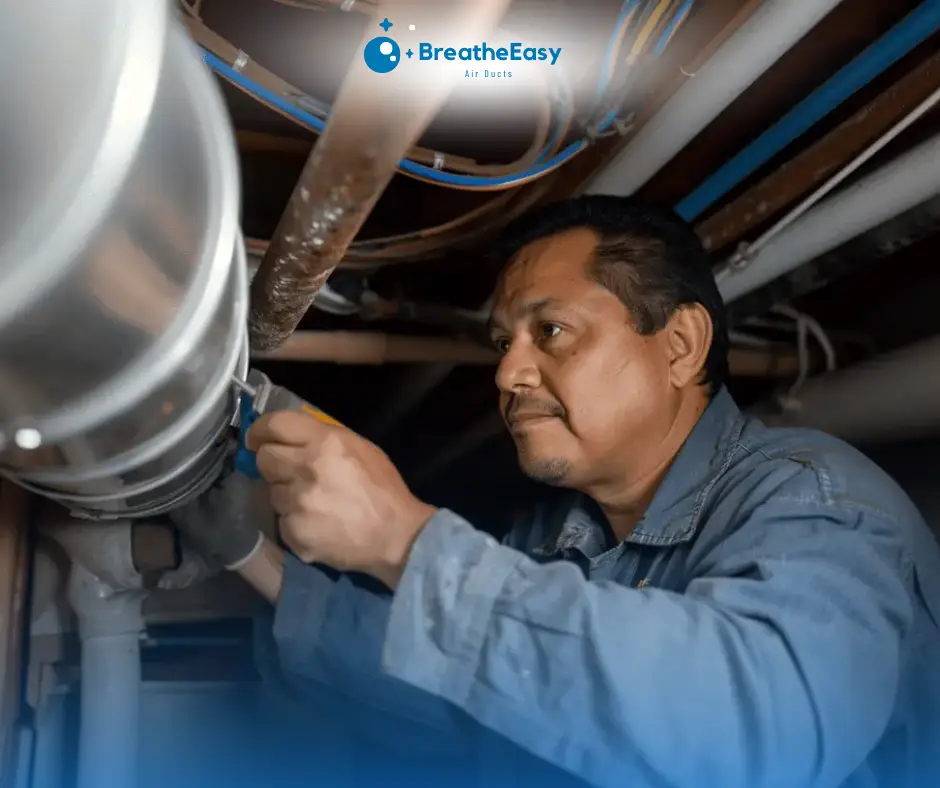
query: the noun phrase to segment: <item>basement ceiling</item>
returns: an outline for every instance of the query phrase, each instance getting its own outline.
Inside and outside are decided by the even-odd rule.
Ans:
[[[487,255],[502,222],[532,205],[576,194],[624,148],[641,128],[696,71],[761,5],[753,0],[700,0],[690,3],[665,1],[666,14],[684,15],[662,56],[642,58],[619,106],[623,124],[559,168],[524,186],[502,191],[475,192],[444,187],[398,175],[381,198],[357,240],[364,242],[456,223],[458,228],[423,236],[418,243],[365,253],[359,246],[330,282],[347,295],[366,285],[385,299],[477,310],[492,288],[494,272]],[[738,333],[792,348],[795,333],[771,308],[785,302],[813,316],[830,333],[841,363],[848,364],[940,332],[940,274],[935,263],[938,206],[929,204],[734,303],[732,313]],[[485,420],[495,404],[492,365],[445,367],[426,364],[348,365],[267,361],[261,365],[276,381],[289,386],[384,446],[411,481],[422,479],[442,446],[462,443],[470,426]],[[820,171],[833,175],[865,147],[845,129],[862,116],[887,128],[940,85],[940,37],[932,33],[739,182],[695,220],[718,263],[741,242],[754,239],[821,183]],[[845,0],[737,98],[639,191],[642,198],[673,207],[825,82],[921,5],[917,0]],[[303,106],[312,112],[333,101],[364,34],[375,22],[368,3],[255,0],[204,0],[182,14],[206,36],[215,36],[306,96]],[[271,236],[317,135],[222,78],[225,98],[238,133],[243,189],[243,228],[258,251]],[[505,168],[527,154],[553,106],[547,97],[520,91],[511,105],[489,106],[473,88],[461,87],[418,143],[423,149]],[[598,78],[605,46],[623,5],[617,0],[529,0],[512,4],[505,26],[538,24],[580,53],[585,81]],[[447,504],[471,466],[496,497],[524,489],[506,442],[495,436],[473,443],[429,487]],[[301,329],[383,332],[410,335],[468,333],[457,323],[331,315],[315,307],[305,316]],[[932,110],[850,177],[848,185],[939,130],[938,113]],[[735,379],[731,387],[744,406],[763,398],[791,380],[748,376]],[[779,197],[760,220],[748,210],[749,199],[764,193]],[[568,140],[585,133],[577,114],[568,127]]]

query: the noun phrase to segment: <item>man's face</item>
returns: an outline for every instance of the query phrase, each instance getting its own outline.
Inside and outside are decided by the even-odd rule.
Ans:
[[[492,340],[503,355],[495,378],[500,392],[500,410],[516,444],[520,464],[527,475],[544,482],[581,489],[614,481],[622,471],[624,454],[653,451],[671,427],[678,407],[666,331],[643,337],[634,328],[629,312],[617,297],[589,277],[589,267],[598,239],[591,229],[575,229],[535,242],[521,250],[505,273],[497,292],[492,321]]]

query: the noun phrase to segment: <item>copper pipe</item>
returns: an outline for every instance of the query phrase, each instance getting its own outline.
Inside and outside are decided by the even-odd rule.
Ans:
[[[254,359],[286,361],[327,362],[344,364],[425,363],[447,363],[453,365],[495,365],[499,359],[498,354],[490,348],[468,341],[445,337],[429,337],[385,334],[380,332],[344,331],[324,331],[295,331],[282,346],[272,351],[252,353]],[[796,354],[788,348],[778,349],[732,348],[729,354],[730,373],[736,377],[756,377],[791,378],[799,372],[799,364]]]
[[[445,101],[459,73],[455,70],[435,71],[436,79],[422,79],[406,66],[381,75],[371,72],[365,64],[363,53],[366,43],[379,33],[377,17],[367,27],[357,55],[345,79],[326,128],[314,146],[252,284],[249,327],[252,349],[267,352],[280,346],[295,329],[322,286],[341,259],[392,178],[400,160],[419,137]],[[476,40],[498,24],[510,0],[437,0],[433,3],[403,0],[385,6],[377,14],[415,22],[423,30],[458,30],[469,40]]]
[[[273,351],[252,353],[253,358],[284,361],[329,362],[343,364],[363,364],[446,362],[457,364],[494,365],[499,358],[492,349],[467,341],[442,337],[399,336],[373,332],[318,331],[297,331],[287,338],[283,345]]]

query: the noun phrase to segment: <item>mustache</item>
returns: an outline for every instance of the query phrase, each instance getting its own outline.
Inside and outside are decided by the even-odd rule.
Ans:
[[[515,395],[509,400],[504,414],[507,422],[511,424],[522,414],[527,417],[536,416],[556,417],[563,418],[565,414],[565,410],[561,403],[529,397]]]

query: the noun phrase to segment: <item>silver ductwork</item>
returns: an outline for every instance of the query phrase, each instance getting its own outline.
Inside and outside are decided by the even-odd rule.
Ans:
[[[49,1],[10,8],[0,29],[0,444],[0,474],[62,504],[80,516],[102,519],[157,515],[198,493],[217,477],[237,407],[231,377],[247,375],[247,274],[244,245],[239,232],[240,187],[235,142],[221,94],[184,29],[176,23],[165,0]]]

